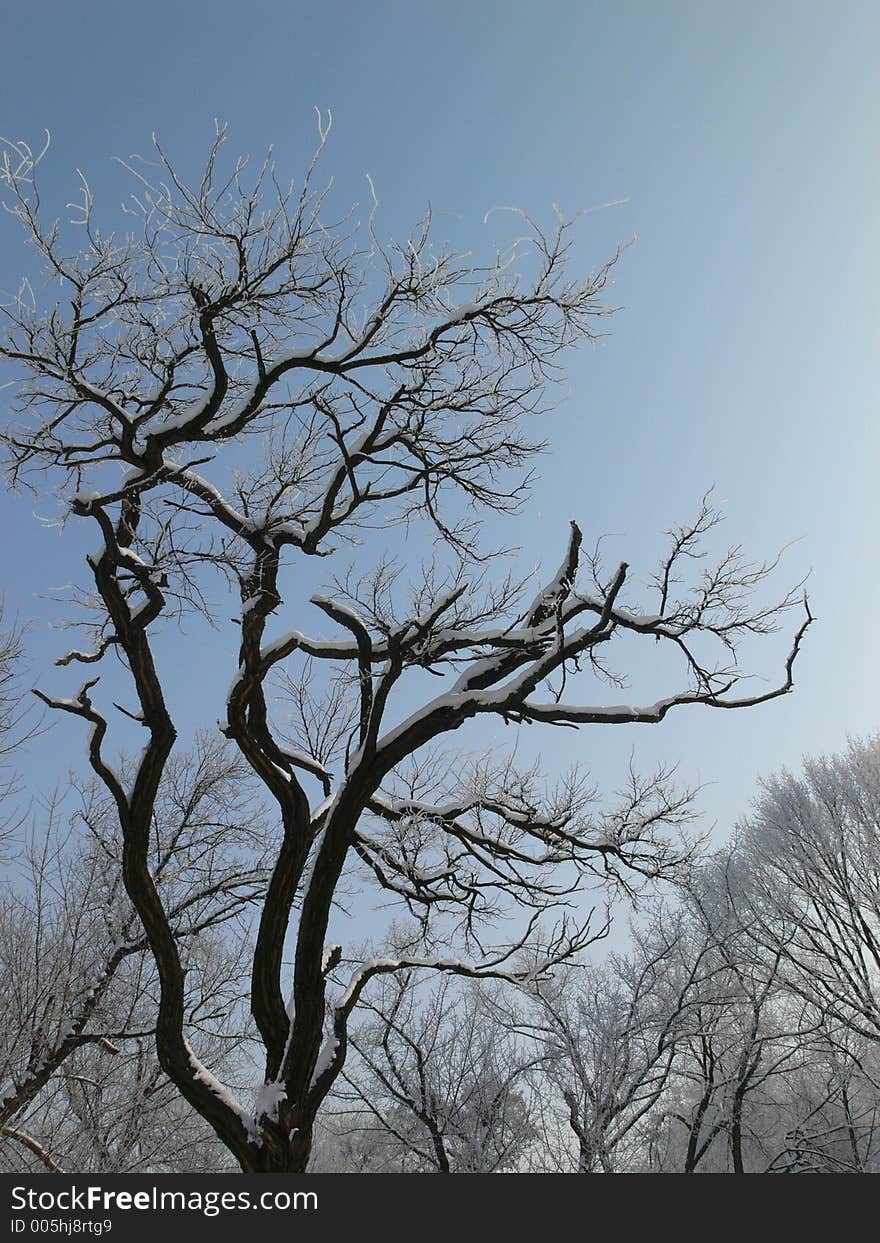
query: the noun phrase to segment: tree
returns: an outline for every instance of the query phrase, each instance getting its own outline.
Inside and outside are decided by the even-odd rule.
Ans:
[[[476,989],[457,990],[448,978],[424,995],[409,972],[387,980],[379,995],[365,1006],[368,1016],[349,1037],[349,1046],[358,1055],[345,1066],[330,1106],[335,1128],[360,1169],[448,1173],[486,1173],[515,1169],[535,1131],[528,1104],[524,1073],[531,1059],[500,1026]]]
[[[29,1169],[54,1172],[137,1173],[217,1171],[230,1168],[229,1156],[204,1121],[184,1101],[157,1062],[154,1037],[156,995],[150,978],[138,978],[134,966],[117,980],[103,1011],[106,1017],[115,1001],[115,1037],[81,1042],[72,1048],[45,1084],[0,1131],[0,1165],[11,1172]],[[244,1059],[240,1031],[235,1025],[242,1015],[227,985],[231,958],[227,947],[215,934],[200,948],[199,965],[207,968],[209,955],[215,965],[204,972],[205,987],[219,985],[211,1004],[232,1003],[222,1025],[201,1023],[200,1050],[227,1074],[237,1074]],[[188,998],[189,1013],[199,1005],[206,1011],[208,998]]]
[[[650,608],[625,605],[628,566],[607,572],[573,523],[558,571],[535,592],[511,580],[483,586],[468,573],[482,557],[478,518],[521,505],[538,444],[525,432],[566,349],[592,340],[610,264],[580,282],[567,276],[570,229],[563,221],[550,234],[524,219],[527,236],[483,268],[433,244],[428,217],[401,244],[384,246],[377,233],[375,204],[365,224],[334,219],[311,165],[300,188],[282,186],[269,159],[251,179],[243,161],[225,166],[221,130],[199,179],[190,186],[157,145],[158,168],[131,162],[137,232],[119,236],[100,227],[90,187],[82,180],[77,242],[43,216],[37,182],[40,153],[19,142],[6,147],[5,179],[11,206],[63,300],[41,308],[27,283],[5,313],[9,333],[1,349],[18,387],[5,438],[12,481],[36,487],[47,474],[68,496],[69,514],[98,528],[85,621],[92,641],[61,660],[102,665],[115,653],[130,678],[146,743],[138,769],[124,782],[106,762],[109,721],[93,677],[69,699],[40,693],[47,704],[89,725],[88,762],[115,802],[124,844],[122,874],[157,966],[161,989],[156,1038],[162,1068],[248,1172],[305,1169],[316,1115],[345,1065],[349,1018],[371,980],[404,970],[430,969],[479,978],[533,978],[578,950],[590,935],[575,926],[540,919],[594,876],[620,881],[671,874],[692,851],[678,836],[690,802],[666,781],[639,783],[623,812],[597,816],[582,775],[551,788],[536,770],[518,774],[511,761],[430,763],[430,749],[473,720],[564,726],[658,723],[679,707],[747,708],[788,693],[809,612],[797,631],[778,684],[758,694],[740,694],[737,641],[772,630],[797,593],[768,604],[759,591],[773,566],[751,564],[732,548],[688,590],[678,582],[718,519],[707,500],[694,523],[675,529]],[[222,1087],[186,1041],[183,969],[169,916],[147,864],[149,820],[177,734],[155,655],[156,630],[174,615],[208,609],[205,584],[214,570],[238,588],[240,644],[222,726],[275,803],[279,829],[253,950],[250,1007],[265,1055],[264,1084],[252,1111]],[[425,521],[441,546],[410,592],[388,564],[343,578],[311,601],[334,629],[330,638],[268,633],[292,559],[328,556],[371,527]],[[356,869],[416,916],[413,933],[395,956],[354,960],[327,941],[332,908],[347,869]],[[640,708],[576,697],[591,675],[607,678],[607,655],[623,635],[682,661],[673,690]],[[270,677],[289,660],[301,714],[292,743],[269,703]],[[487,926],[512,908],[530,912],[528,927],[502,945],[484,948]]]
[[[832,1028],[805,1046],[800,1064],[786,1074],[782,1092],[777,1094],[772,1142],[768,1146],[767,1171],[775,1173],[864,1173],[878,1171],[878,1074],[877,1051],[867,1042],[856,1040],[850,1032],[843,1035]]]
[[[753,936],[769,952],[779,956],[788,988],[812,1005],[817,1014],[828,1017],[867,1041],[880,1041],[880,1003],[876,994],[880,963],[880,740],[874,738],[853,742],[839,755],[805,761],[801,777],[785,772],[764,782],[753,814],[740,829],[739,850],[750,879],[746,893],[752,913]]]
[[[800,777],[786,771],[763,782],[752,815],[740,825],[726,869],[737,878],[725,888],[739,927],[739,943],[729,965],[750,963],[748,970],[758,990],[772,988],[760,1027],[776,1026],[775,1070],[784,1069],[783,1086],[771,1094],[772,1125],[759,1151],[769,1170],[790,1172],[858,1170],[872,1168],[880,1015],[875,994],[880,963],[880,856],[876,839],[880,805],[880,748],[876,739],[853,742],[839,755],[805,761]],[[779,1043],[787,1022],[789,1041]]]
[[[677,917],[682,933],[676,949],[684,964],[694,964],[685,972],[687,1020],[681,1028],[663,1118],[676,1131],[676,1139],[667,1142],[665,1161],[690,1174],[704,1167],[744,1174],[747,1164],[760,1163],[768,1120],[772,1119],[778,1086],[801,1064],[803,1050],[815,1035],[814,1017],[783,987],[779,955],[756,952],[739,863],[731,851],[724,851],[690,876]]]
[[[38,728],[30,719],[22,686],[25,628],[21,624],[7,621],[4,601],[0,597],[0,848],[5,849],[8,842],[13,844],[24,820],[17,802],[19,784],[13,762],[14,753],[27,742]]]
[[[143,930],[122,886],[119,821],[102,785],[94,778],[58,797],[38,820],[28,848],[12,869],[12,882],[0,901],[0,980],[6,1007],[0,1040],[0,1135],[50,1169],[76,1161],[75,1169],[132,1169],[136,1160],[148,1160],[155,1170],[194,1125],[172,1101],[177,1128],[168,1127],[169,1087],[150,1049],[154,1040],[157,982]],[[266,879],[250,822],[255,810],[245,763],[219,738],[201,738],[193,751],[171,757],[154,804],[150,838],[150,872],[163,901],[186,975],[185,1005],[189,1027],[226,1065],[241,1042],[243,1027],[238,1002],[244,989],[237,937],[221,935],[243,919]]]
[[[690,1029],[694,996],[706,973],[705,956],[698,952],[692,956],[683,951],[680,911],[671,918],[656,917],[647,928],[635,932],[631,953],[611,956],[603,965],[569,964],[549,980],[534,983],[528,1005],[511,1014],[505,1022],[534,1041],[540,1054],[535,1058],[536,1097],[543,1105],[542,1129],[547,1147],[541,1167],[581,1173],[612,1172],[639,1162],[645,1120],[663,1099],[680,1043]],[[553,1113],[563,1120],[563,1128],[554,1122]]]

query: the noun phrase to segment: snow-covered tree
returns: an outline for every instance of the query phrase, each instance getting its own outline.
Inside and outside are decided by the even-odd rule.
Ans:
[[[801,1064],[803,1049],[815,1034],[814,1016],[781,984],[779,955],[759,953],[750,935],[749,916],[738,859],[728,851],[723,851],[691,877],[676,916],[681,932],[676,948],[685,976],[690,976],[685,996],[686,1018],[677,1037],[676,1054],[659,1117],[667,1129],[664,1141],[654,1140],[653,1166],[689,1173],[701,1171],[742,1173],[762,1168],[766,1130],[781,1083]]]
[[[747,890],[754,938],[767,952],[779,956],[787,986],[827,1016],[865,1040],[880,1042],[880,763],[880,738],[851,742],[840,755],[805,761],[801,776],[785,772],[764,782],[753,814],[741,828],[738,850],[751,879]]]
[[[433,244],[429,217],[397,245],[380,240],[376,204],[361,227],[354,216],[335,217],[312,164],[300,186],[286,187],[269,159],[252,176],[243,162],[226,165],[221,131],[202,172],[191,185],[157,146],[155,162],[128,165],[135,184],[124,234],[104,228],[85,179],[70,229],[45,217],[36,181],[41,154],[22,143],[7,145],[3,169],[9,207],[36,249],[52,292],[36,297],[34,278],[4,310],[7,334],[0,348],[16,396],[3,432],[12,481],[64,494],[68,518],[91,524],[101,542],[88,558],[84,645],[60,659],[104,670],[114,655],[126,670],[146,744],[137,767],[122,776],[109,763],[111,693],[95,674],[68,698],[41,692],[44,702],[88,726],[88,761],[115,804],[123,843],[122,877],[155,961],[161,989],[155,1039],[162,1069],[247,1171],[297,1171],[307,1166],[315,1117],[345,1066],[349,1019],[372,979],[402,971],[432,970],[479,978],[535,979],[586,944],[592,933],[554,916],[567,897],[592,880],[626,885],[675,873],[693,851],[683,834],[691,799],[662,777],[635,781],[618,806],[598,811],[582,774],[553,782],[504,758],[448,756],[435,749],[471,722],[572,727],[659,724],[671,711],[750,708],[789,692],[808,610],[775,683],[756,693],[742,688],[737,641],[773,630],[797,594],[768,602],[762,588],[772,566],[751,564],[732,548],[710,569],[696,561],[718,518],[707,501],[694,522],[676,529],[647,601],[631,592],[627,563],[608,569],[585,551],[577,523],[561,541],[559,569],[529,588],[508,577],[492,583],[478,520],[521,506],[538,443],[528,432],[565,352],[594,338],[610,264],[579,280],[568,275],[570,228],[517,220],[522,237],[482,266]],[[169,905],[150,874],[150,824],[177,733],[155,643],[170,619],[202,610],[224,580],[237,590],[238,651],[217,674],[214,714],[275,805],[274,856],[252,950],[250,1006],[266,1064],[254,1107],[223,1087],[188,1040],[184,967]],[[311,598],[326,637],[306,633],[295,565],[328,556],[375,529],[423,523],[437,540],[423,569],[361,565]],[[414,916],[390,957],[359,956],[327,941],[334,901],[355,875]],[[671,680],[668,694],[620,703],[608,662],[636,643]],[[284,669],[293,727],[271,700],[272,679]],[[497,945],[499,913],[529,915]]]
[[[541,1116],[541,1141],[537,1145],[538,1169],[590,1173],[637,1169],[644,1165],[646,1120],[663,1104],[680,1044],[691,1029],[695,997],[710,970],[704,948],[690,941],[679,912],[659,909],[648,925],[634,932],[632,949],[626,954],[613,954],[602,964],[572,963],[524,991],[524,1000],[503,1017],[503,1025],[531,1039],[536,1053],[531,1077]]]
[[[790,1066],[769,1107],[765,1124],[764,1169],[774,1173],[880,1173],[880,1065],[874,1045],[832,1026],[821,1031],[814,1040],[804,1045],[798,1064]]]

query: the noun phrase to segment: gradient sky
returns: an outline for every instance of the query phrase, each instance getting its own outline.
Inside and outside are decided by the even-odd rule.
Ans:
[[[522,565],[559,563],[570,518],[578,518],[589,541],[610,531],[609,556],[630,561],[634,581],[651,573],[664,529],[692,514],[713,482],[728,516],[726,537],[762,559],[792,541],[778,579],[782,588],[806,575],[817,622],[804,645],[794,696],[746,713],[681,712],[660,726],[543,734],[548,764],[580,757],[601,784],[616,784],[634,747],[637,764],[679,760],[685,780],[707,782],[701,806],[722,835],[748,807],[757,777],[880,727],[880,682],[875,655],[880,608],[876,548],[880,524],[877,421],[880,164],[880,10],[875,3],[586,3],[582,0],[340,3],[194,1],[123,5],[83,1],[5,7],[0,132],[38,142],[45,127],[53,133],[43,177],[44,198],[60,211],[72,194],[74,168],[87,169],[96,191],[123,197],[111,157],[148,150],[152,130],[184,168],[197,168],[218,117],[229,122],[232,149],[257,154],[273,143],[282,172],[298,174],[315,143],[314,106],[333,110],[333,133],[322,167],[336,178],[336,202],[367,199],[366,174],[378,188],[381,231],[398,235],[431,203],[439,236],[478,250],[488,242],[482,216],[494,204],[517,204],[550,223],[555,202],[567,213],[624,200],[585,215],[577,228],[576,264],[590,269],[635,237],[617,267],[607,300],[619,308],[600,346],[571,357],[565,400],[543,428],[552,443],[528,511],[490,536],[522,547]],[[70,527],[62,536],[33,519],[53,505],[5,497],[2,583],[11,608],[32,621],[33,676],[45,690],[64,693],[69,684],[50,664],[64,644],[40,595],[72,578],[65,551],[82,540]],[[31,753],[26,771],[34,789],[79,755],[76,721],[59,724]],[[187,680],[199,661],[190,651],[184,662],[167,657],[186,711],[210,724],[218,713]],[[11,287],[23,265],[19,236],[9,220],[0,222],[0,287]],[[760,670],[775,677],[789,642],[786,634],[756,652]],[[650,701],[662,688],[635,678],[626,702]],[[310,628],[299,604],[288,625]]]

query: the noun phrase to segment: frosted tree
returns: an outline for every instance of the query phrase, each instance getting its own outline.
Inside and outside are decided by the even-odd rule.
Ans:
[[[0,597],[0,855],[15,844],[24,822],[21,806],[17,797],[21,789],[15,766],[15,754],[39,728],[29,712],[23,687],[25,626],[8,618],[4,601]]]
[[[703,941],[711,968],[706,985],[693,996],[690,1027],[685,1031],[662,1106],[658,1166],[693,1171],[851,1172],[875,1169],[878,1033],[877,974],[880,963],[877,830],[880,816],[880,770],[877,739],[851,742],[840,755],[805,761],[801,775],[784,772],[762,782],[753,812],[739,827],[730,847],[692,876],[679,917],[690,942]]]
[[[147,1152],[153,1169],[167,1162],[193,1124],[176,1105],[177,1131],[159,1120],[169,1109],[168,1082],[152,1050],[159,983],[144,931],[124,889],[118,815],[102,784],[94,778],[55,797],[37,816],[27,844],[7,865],[7,884],[0,902],[0,980],[5,1008],[0,1043],[0,1145],[7,1168],[19,1168],[26,1154],[48,1169],[134,1169]],[[179,752],[169,760],[153,808],[148,862],[187,976],[183,1002],[190,1031],[226,1061],[242,1043],[244,1025],[239,1002],[245,990],[239,943],[251,903],[264,886],[266,874],[255,846],[252,819],[257,808],[248,785],[246,764],[218,737],[201,739],[192,752]]]
[[[823,1015],[865,1041],[880,1042],[880,1003],[876,994],[880,965],[880,740],[853,741],[840,755],[807,760],[800,775],[784,772],[763,782],[753,815],[741,826],[738,843],[741,865],[750,878],[744,894],[753,938],[765,953],[778,956],[785,985]]]
[[[777,1173],[876,1173],[878,1169],[878,1135],[880,1131],[878,1112],[878,1084],[880,1077],[875,1046],[833,1028],[803,1047],[800,1063],[789,1070],[773,1104],[772,1117],[764,1124],[769,1137],[765,1144],[767,1171]]]
[[[687,942],[679,910],[657,913],[648,926],[634,932],[634,945],[628,954],[611,955],[603,965],[569,963],[548,981],[538,981],[525,992],[525,1000],[501,1016],[503,1026],[529,1038],[536,1053],[531,1074],[540,1108],[544,1152],[539,1152],[540,1168],[585,1174],[638,1168],[643,1160],[647,1118],[662,1107],[680,1044],[692,1028],[694,999],[710,971],[704,951]]]
[[[402,972],[385,982],[381,992],[364,1006],[366,1018],[348,1037],[353,1053],[341,1075],[330,1106],[328,1123],[335,1129],[351,1164],[364,1170],[451,1173],[486,1173],[516,1169],[535,1133],[524,1072],[534,1059],[498,1022],[475,989],[456,990],[448,978],[422,996],[411,972]]]
[[[156,964],[161,987],[155,1040],[162,1068],[248,1172],[305,1169],[316,1114],[344,1067],[349,1019],[372,979],[404,970],[432,970],[482,978],[535,978],[579,949],[592,934],[560,916],[563,903],[592,879],[625,886],[674,873],[694,849],[685,833],[691,799],[667,778],[636,778],[616,806],[599,809],[583,774],[552,781],[501,756],[443,759],[441,747],[470,721],[566,727],[661,723],[670,711],[749,708],[789,692],[807,611],[776,681],[757,693],[741,685],[738,640],[772,631],[798,594],[768,603],[762,586],[772,566],[749,564],[735,547],[711,567],[697,559],[718,518],[707,501],[692,524],[675,529],[649,602],[632,599],[626,563],[609,570],[585,550],[579,526],[560,536],[559,567],[538,586],[488,579],[479,518],[520,507],[539,444],[528,432],[567,351],[594,338],[610,264],[581,280],[570,277],[570,228],[517,220],[522,236],[483,266],[434,244],[427,217],[398,245],[380,239],[375,203],[365,219],[334,215],[313,163],[299,186],[282,183],[271,158],[256,169],[226,159],[220,131],[200,175],[190,183],[157,145],[153,162],[129,161],[134,187],[123,234],[104,228],[85,179],[70,228],[43,212],[37,178],[40,153],[19,142],[4,149],[8,205],[36,250],[49,293],[36,295],[36,276],[6,303],[4,357],[15,396],[3,432],[12,482],[64,494],[69,519],[91,524],[100,541],[87,563],[81,618],[89,638],[59,660],[98,670],[70,697],[42,693],[46,703],[88,727],[88,761],[114,801],[124,844],[122,875]],[[187,1040],[182,963],[167,909],[149,871],[148,844],[153,805],[178,735],[156,657],[156,638],[172,619],[202,610],[225,582],[237,593],[238,652],[216,676],[221,729],[258,777],[275,808],[274,855],[252,949],[250,1008],[264,1055],[263,1083],[252,1106],[224,1088]],[[365,533],[405,523],[435,536],[424,570],[358,564],[311,600],[325,634],[309,634],[293,567],[352,548]],[[328,939],[334,901],[349,886],[375,886],[407,916],[390,956],[362,957]],[[106,758],[112,731],[106,669],[114,657],[125,669],[146,743],[138,767],[123,781]],[[635,706],[618,701],[610,661],[632,642],[644,643],[674,682],[666,695]],[[496,944],[499,914],[521,911],[520,932]],[[278,677],[287,693],[287,720],[272,698]]]
[[[814,1016],[782,986],[779,955],[756,952],[741,871],[735,856],[722,850],[707,866],[694,872],[677,915],[682,932],[676,951],[683,965],[701,963],[687,991],[687,1020],[679,1034],[675,1061],[664,1101],[663,1118],[673,1133],[665,1161],[685,1173],[701,1171],[742,1173],[762,1168],[764,1134],[778,1096],[816,1034]]]

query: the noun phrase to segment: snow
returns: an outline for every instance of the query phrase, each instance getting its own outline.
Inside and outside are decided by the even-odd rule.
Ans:
[[[272,369],[299,361],[305,361],[316,360],[322,362],[334,361],[325,353],[316,351],[315,347],[306,345],[295,350],[288,351],[272,364]]]
[[[315,770],[328,775],[326,770],[320,763],[307,753],[292,749],[284,748],[283,753],[286,758],[290,759],[292,763],[305,767],[311,770]]]
[[[408,717],[380,739],[379,746],[380,750],[388,747],[402,735],[419,722],[438,710],[445,708],[455,709],[468,703],[477,703],[480,697],[476,693],[466,694],[457,693],[454,689],[444,695],[438,697]],[[351,757],[350,768],[353,770],[360,755],[360,749]]]
[[[314,1087],[320,1077],[332,1064],[339,1047],[339,1039],[334,1033],[325,1038],[315,1064],[310,1083],[310,1089]]]
[[[223,431],[234,423],[243,415],[254,398],[253,392],[245,398],[237,402],[221,415],[217,415],[206,424],[204,431],[209,434]],[[252,413],[256,413],[258,406]]]
[[[366,631],[368,629],[362,617],[351,607],[319,594],[311,596],[311,603],[327,611],[332,610],[335,614],[348,619],[359,629]]]
[[[472,301],[451,309],[444,318],[439,321],[435,327],[441,327],[458,323],[467,317],[473,315],[481,309],[481,304],[476,301]]]
[[[365,965],[352,975],[347,988],[339,1001],[338,1008],[344,1010],[350,1003],[352,998],[359,989],[365,976],[380,972],[392,972],[403,967],[403,960],[375,959]]]
[[[673,637],[683,635],[686,631],[687,627],[679,625],[671,624],[661,614],[647,615],[637,614],[622,608],[615,607],[612,614],[613,618],[623,624],[639,629],[651,629],[659,626],[661,633]]]
[[[122,560],[133,564],[139,567],[147,568],[145,563],[141,557],[129,548],[120,548],[119,553]]]
[[[197,419],[204,410],[206,404],[209,399],[206,394],[200,393],[196,399],[175,414],[167,416],[159,423],[147,429],[147,435],[160,435],[170,431],[180,430]]]
[[[386,797],[378,794],[373,796],[373,802],[396,814],[419,813],[442,819],[462,815],[474,806],[473,801],[464,802],[460,801],[451,802],[444,805],[435,805],[413,799],[399,799],[395,797]]]
[[[242,530],[248,529],[249,524],[248,520],[231,506],[216,487],[195,472],[169,460],[168,467],[183,480],[188,480],[207,495],[218,507],[223,509],[227,517],[238,524]]]
[[[232,681],[226,699],[227,705],[230,703],[240,684],[246,676],[246,668],[242,664],[239,668]]]
[[[87,663],[91,662],[94,657],[95,653],[91,651],[86,651],[79,649],[72,649],[66,656],[66,661],[80,660]]]
[[[552,608],[560,595],[568,586],[569,590],[573,585],[570,581],[570,548],[551,581],[542,587],[526,612],[526,619],[534,619],[537,613]]]
[[[323,780],[331,780],[331,774],[320,762],[307,753],[287,748],[280,748],[285,758],[289,760],[295,766],[303,769]]]
[[[261,662],[271,662],[276,658],[276,654],[289,646],[291,655],[300,645],[300,640],[305,637],[297,631],[292,631],[263,648],[260,655]]]
[[[70,1037],[75,1034],[76,1028],[74,1020],[68,1019],[59,1029],[56,1039],[56,1045],[62,1043]],[[87,1000],[91,999],[97,990],[94,986],[85,991],[84,995]]]
[[[314,825],[328,812],[336,797],[336,794],[331,794],[320,803],[319,805],[311,814],[310,823]]]
[[[341,946],[337,945],[329,945],[324,947],[321,964],[321,975],[326,974],[331,960],[335,954],[341,950]]]
[[[615,705],[574,705],[550,703],[543,704],[526,702],[525,707],[537,714],[558,714],[559,719],[572,721],[622,723],[644,717],[650,719],[659,718],[664,711],[679,702],[679,696],[669,696],[647,706]]]
[[[184,1038],[184,1043],[194,1078],[210,1089],[225,1105],[235,1113],[246,1127],[250,1133],[258,1133],[254,1118],[247,1112],[229,1091],[201,1062],[194,1053],[188,1042]]]
[[[283,523],[272,524],[267,533],[268,536],[288,536],[295,540],[302,542],[307,537],[307,530],[303,526],[289,522],[281,522]]]
[[[284,1085],[276,1081],[270,1081],[263,1084],[256,1098],[254,1108],[254,1117],[258,1120],[265,1116],[271,1119],[277,1119],[279,1105],[286,1097],[286,1091]]]
[[[430,632],[433,624],[460,597],[464,594],[464,589],[460,587],[445,594],[434,602],[421,614],[407,622],[400,633],[401,639],[407,639],[414,630],[416,635]],[[433,634],[452,634],[456,632],[450,628],[446,628]]]
[[[519,709],[571,721],[621,723],[645,717],[649,719],[659,718],[663,712],[679,701],[677,696],[662,699],[646,707],[624,705],[573,705],[532,703],[525,696],[525,685],[536,676],[534,666],[528,666],[519,676],[499,686],[479,691],[460,691],[460,682],[447,693],[436,698],[408,717],[379,740],[379,750],[385,750],[422,720],[439,711],[471,708],[471,712],[494,712],[513,704]],[[360,750],[351,757],[349,769],[355,768],[360,757]],[[575,644],[583,631],[571,636]]]

